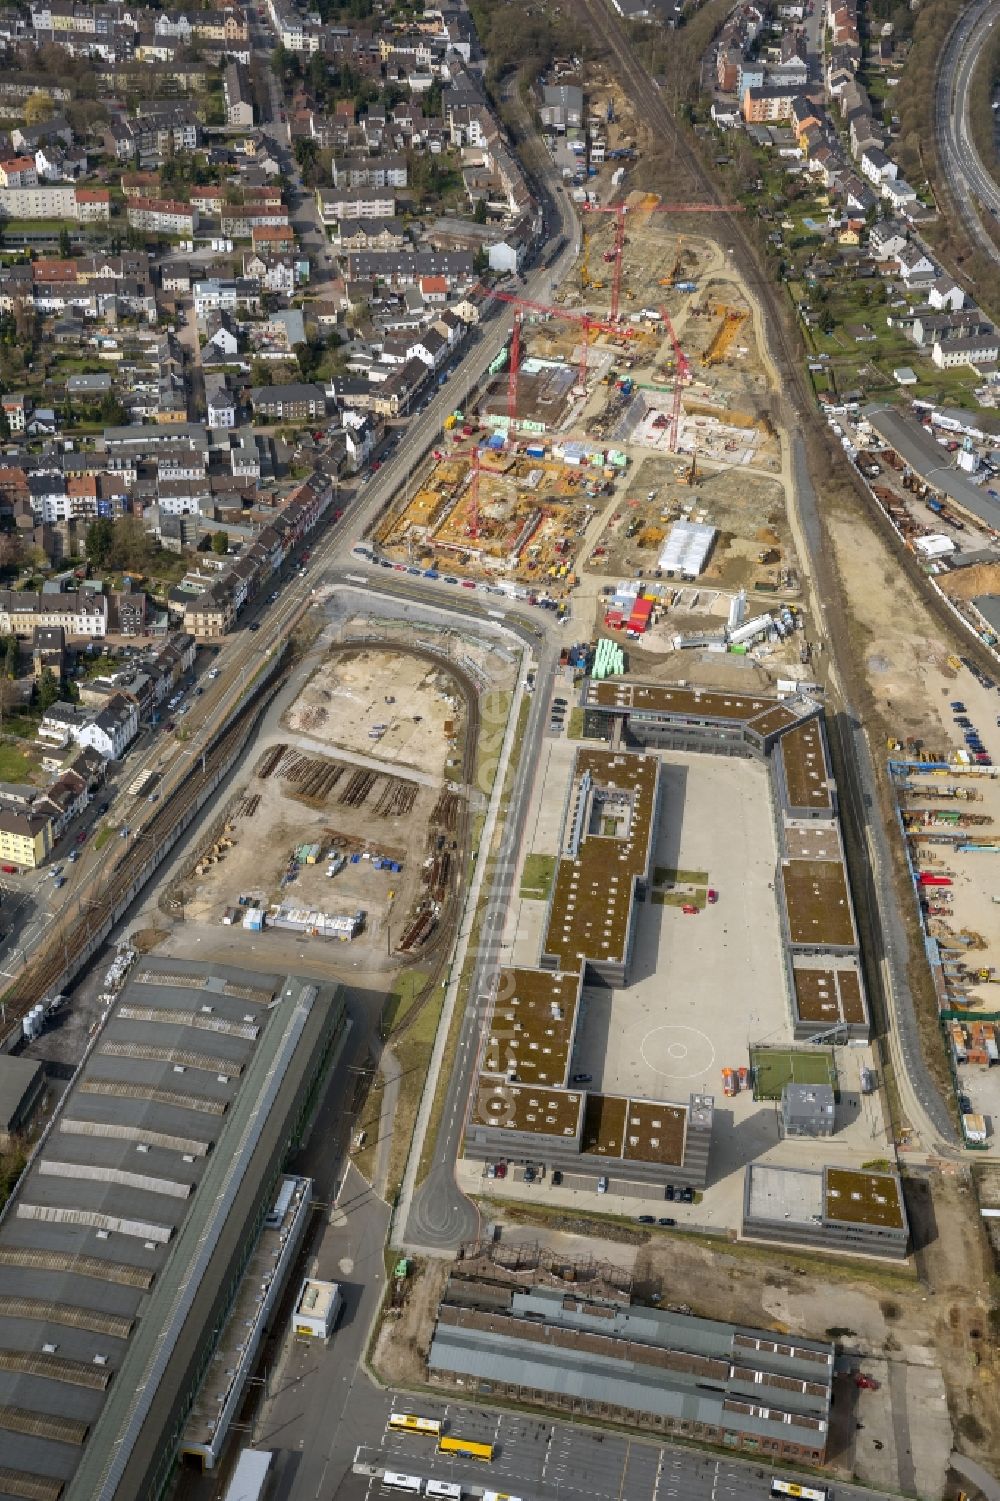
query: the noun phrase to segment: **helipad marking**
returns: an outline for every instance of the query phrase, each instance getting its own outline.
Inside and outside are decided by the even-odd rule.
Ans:
[[[648,1031],[642,1041],[640,1051],[643,1062],[654,1072],[668,1078],[695,1078],[708,1072],[716,1060],[716,1051],[709,1037],[699,1029],[678,1024],[666,1024]],[[681,1065],[686,1062],[695,1066],[688,1068],[661,1066],[652,1060],[658,1056],[661,1064],[668,1061]]]

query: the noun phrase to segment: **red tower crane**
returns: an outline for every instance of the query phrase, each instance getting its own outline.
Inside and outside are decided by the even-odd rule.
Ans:
[[[523,315],[521,308],[516,308],[511,341],[508,381],[507,403],[508,433],[512,432],[517,417],[517,384],[520,359],[520,340]]]
[[[669,313],[665,306],[661,304],[660,310],[662,319],[666,327],[673,347],[675,358],[675,375],[669,448],[671,452],[676,452],[678,447],[682,392],[683,385],[690,379],[690,364],[681,347]]]
[[[582,204],[584,212],[613,213],[616,217],[614,248],[609,257],[615,262],[612,280],[610,317],[613,322],[619,319],[621,279],[625,241],[625,219],[628,214],[638,212],[667,212],[677,214],[712,213],[730,213],[743,212],[743,205],[709,205],[689,203],[667,204],[660,203],[648,208],[641,206],[631,207],[624,203],[609,205]]]
[[[537,302],[495,289],[482,288],[484,295],[512,305],[517,309],[511,347],[511,355],[508,382],[508,419],[516,411],[517,391],[517,379],[520,351],[520,321],[525,310],[537,312],[559,319],[581,325],[581,350],[578,381],[582,387],[586,382],[588,344],[591,332],[606,332],[619,337],[631,337],[631,331],[605,319],[595,318],[588,314]]]
[[[478,539],[479,533],[479,496],[480,474],[480,448],[477,443],[471,451],[471,477],[469,519],[469,536],[474,539]]]

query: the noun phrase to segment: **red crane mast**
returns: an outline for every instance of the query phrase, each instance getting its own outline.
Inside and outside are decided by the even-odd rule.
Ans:
[[[613,254],[614,266],[612,281],[610,318],[614,321],[619,319],[621,279],[625,241],[625,219],[629,213],[664,212],[679,214],[706,213],[710,214],[743,212],[743,205],[708,205],[691,203],[657,204],[648,209],[642,206],[632,207],[624,203],[608,205],[582,204],[584,212],[613,213],[616,217],[615,234]]]

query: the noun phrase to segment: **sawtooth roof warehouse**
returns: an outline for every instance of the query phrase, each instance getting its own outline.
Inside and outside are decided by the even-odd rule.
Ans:
[[[869,1018],[860,965],[859,946],[820,703],[801,693],[787,699],[609,680],[583,684],[584,734],[611,742],[611,748],[578,749],[567,796],[538,969],[520,968],[502,972],[465,1137],[465,1156],[595,1173],[657,1187],[673,1184],[706,1185],[715,1100],[699,1093],[675,1103],[602,1094],[571,1086],[573,1048],[582,985],[589,980],[627,986],[639,904],[648,886],[663,784],[660,759],[643,751],[658,747],[764,759],[769,769],[779,857],[775,880],[789,1011],[794,1039],[868,1040]]]
[[[194,964],[146,962],[134,972],[62,1102],[34,1158],[0,1217],[0,1495],[44,1501],[134,1501],[160,1493],[181,1450],[212,1466],[241,1393],[234,1382],[242,1356],[229,1357],[227,1345],[235,1315],[244,1352],[277,1293],[307,1216],[309,1180],[280,1178],[287,1153],[295,1145],[344,1029],[344,1005],[335,988],[231,970],[211,973]],[[266,1234],[274,1234],[271,1285],[264,1293],[254,1255]],[[212,1386],[213,1420],[205,1423],[197,1405]]]

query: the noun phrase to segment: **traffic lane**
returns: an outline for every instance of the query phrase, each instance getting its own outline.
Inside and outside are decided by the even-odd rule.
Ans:
[[[472,1205],[455,1182],[455,1169],[489,1015],[488,1007],[482,1001],[493,993],[485,978],[494,971],[501,951],[502,929],[488,916],[479,947],[462,1024],[456,1058],[446,1089],[445,1107],[436,1142],[433,1169],[412,1200],[404,1231],[405,1242],[451,1249],[470,1234]],[[490,891],[490,915],[508,911],[513,888],[513,856],[521,840],[527,809],[526,782],[536,763],[540,741],[542,697],[537,694],[532,703],[511,799],[512,814],[504,826],[497,863],[498,876]],[[539,657],[539,677],[550,671],[555,655]]]
[[[524,637],[526,646],[542,640],[546,637],[546,621],[535,619],[512,609],[500,610],[500,601],[494,606],[477,603],[469,591],[463,592],[440,581],[424,580],[419,583],[414,578],[406,582],[403,575],[371,568],[362,573],[363,562],[352,559],[350,569],[341,565],[328,567],[323,575],[327,581],[360,590],[367,588],[373,593],[414,603],[486,625],[506,626]],[[359,578],[365,578],[366,583],[356,584],[354,574]],[[492,611],[499,611],[500,619]]]
[[[337,1200],[314,1246],[309,1263],[316,1275],[340,1282],[346,1306],[327,1346],[290,1340],[274,1375],[265,1414],[255,1427],[254,1442],[257,1447],[276,1450],[275,1496],[292,1501],[312,1501],[319,1496],[332,1496],[349,1470],[355,1450],[386,1419],[388,1396],[374,1388],[362,1371],[365,1346],[380,1303],[385,1276],[383,1256],[390,1211],[351,1164]]]

